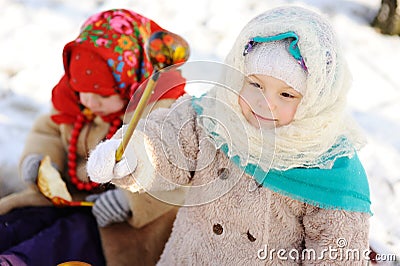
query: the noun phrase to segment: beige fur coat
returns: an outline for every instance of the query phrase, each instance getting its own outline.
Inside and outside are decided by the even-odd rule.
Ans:
[[[368,249],[368,214],[343,211],[322,209],[281,195],[266,188],[255,185],[255,181],[232,163],[223,152],[215,148],[211,140],[197,123],[196,114],[192,107],[188,96],[182,96],[171,109],[159,109],[152,113],[148,119],[140,123],[140,131],[135,132],[128,154],[134,152],[138,158],[138,165],[132,176],[111,180],[117,185],[133,191],[144,188],[155,196],[177,203],[181,202],[185,206],[180,208],[173,226],[172,232],[158,265],[299,265],[367,265],[363,252]],[[181,190],[183,197],[179,199],[163,196],[160,191],[169,191],[177,188]],[[344,255],[347,250],[359,250],[361,259]]]

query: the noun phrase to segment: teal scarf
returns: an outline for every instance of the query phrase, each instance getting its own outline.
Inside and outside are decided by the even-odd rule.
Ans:
[[[231,157],[228,154],[229,149],[226,143],[221,146],[221,149],[233,163],[255,179],[257,183],[276,192],[297,200],[325,209],[333,209],[368,213],[372,215],[370,208],[371,203],[370,200],[368,180],[364,169],[356,153],[352,158],[346,157],[337,158],[331,169],[309,168],[295,168],[284,171],[272,169],[266,172],[262,168],[257,165],[249,164],[242,166],[238,155]],[[192,97],[192,106],[198,115],[203,114],[203,109],[196,102],[197,98]],[[212,134],[218,134],[213,131]]]
[[[236,156],[230,158],[232,162],[251,176],[260,184],[276,192],[297,200],[325,209],[336,209],[357,212],[364,212],[372,215],[370,208],[370,203],[369,189],[367,177],[364,169],[356,154],[352,158],[342,157],[337,159],[331,169],[308,168],[295,168],[284,171],[280,171],[272,169],[266,172],[255,164],[249,164],[244,167],[240,165],[240,159]],[[220,149],[228,156],[228,147],[225,143]]]

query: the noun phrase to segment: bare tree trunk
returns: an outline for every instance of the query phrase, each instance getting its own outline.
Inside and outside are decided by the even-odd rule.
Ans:
[[[385,34],[394,35],[400,35],[400,0],[382,0],[380,9],[377,15],[372,23],[372,26],[378,29],[381,33]]]

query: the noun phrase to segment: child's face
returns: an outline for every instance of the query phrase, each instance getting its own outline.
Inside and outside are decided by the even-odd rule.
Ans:
[[[86,107],[92,111],[95,115],[102,116],[108,115],[119,111],[123,109],[125,105],[125,101],[121,99],[120,95],[113,95],[106,97],[98,94],[92,93],[80,93],[80,102]]]
[[[282,126],[287,125],[293,120],[298,105],[302,99],[302,95],[283,81],[273,77],[265,75],[255,74],[257,75],[251,75],[245,78],[244,84],[240,92],[239,104],[246,119],[250,124],[257,128],[264,128],[269,129]]]

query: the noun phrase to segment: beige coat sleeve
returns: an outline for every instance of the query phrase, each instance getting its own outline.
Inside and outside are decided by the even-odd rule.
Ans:
[[[130,206],[132,213],[132,218],[128,221],[133,227],[137,228],[141,228],[150,223],[154,221],[168,212],[172,211],[177,209],[177,207],[171,204],[165,202],[150,194],[146,193],[139,193],[134,191],[137,191],[132,189],[130,191],[125,189],[125,194],[129,201]],[[160,108],[166,108],[170,107],[174,100],[170,99],[164,99],[149,105],[145,110],[143,116],[147,115],[154,110]],[[121,129],[115,134],[114,138],[122,138],[123,132],[125,130]],[[147,171],[143,171],[142,175],[147,175]],[[130,118],[129,116],[126,116],[125,119]],[[146,170],[150,170],[149,166]],[[143,120],[147,120],[145,117]],[[124,121],[127,123],[130,121]]]
[[[130,152],[134,152],[138,159],[138,165],[135,171],[136,180],[131,176],[116,180],[111,180],[115,185],[126,190],[126,194],[129,198],[133,215],[130,224],[136,227],[140,227],[156,219],[165,213],[175,208],[175,204],[171,204],[172,201],[176,202],[182,200],[182,191],[176,189],[178,184],[186,184],[190,182],[190,169],[194,169],[194,166],[187,165],[187,161],[194,162],[197,152],[197,139],[194,130],[194,112],[189,106],[187,102],[182,105],[186,98],[178,100],[170,109],[159,109],[152,112],[148,117],[141,120],[125,152],[128,157]],[[125,129],[123,127],[114,137],[121,138]],[[177,145],[178,140],[183,145]],[[139,192],[150,191],[145,193],[137,193]],[[184,107],[175,109],[178,106]]]
[[[198,151],[198,142],[196,128],[196,116],[195,112],[191,106],[190,96],[186,96],[180,98],[177,102],[168,109],[159,109],[154,111],[146,118],[140,121],[137,128],[132,137],[125,152],[125,156],[137,156],[137,165],[133,174],[124,178],[110,180],[115,184],[133,192],[143,190],[155,192],[158,191],[169,191],[174,190],[181,185],[186,185],[190,183],[191,179],[191,174],[195,169],[195,164]],[[127,129],[121,128],[122,132]]]
[[[30,154],[34,154],[49,155],[51,159],[58,167],[61,173],[63,171],[65,160],[66,162],[66,152],[63,143],[60,131],[60,126],[53,122],[51,118],[51,114],[47,114],[41,116],[36,119],[31,130],[28,134],[22,155],[20,159],[20,166],[25,157]]]
[[[304,217],[303,222],[305,229],[305,246],[306,250],[303,257],[303,265],[368,265],[369,241],[368,243],[369,221],[370,215],[366,213],[342,211],[336,210],[329,210],[313,207]]]

